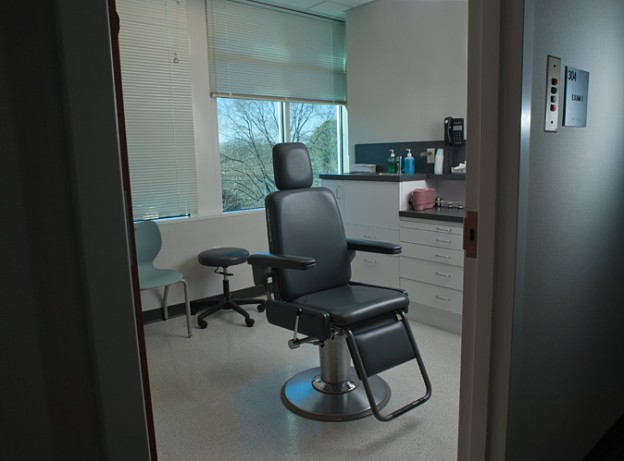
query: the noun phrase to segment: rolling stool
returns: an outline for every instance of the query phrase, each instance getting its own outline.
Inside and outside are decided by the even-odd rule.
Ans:
[[[246,262],[249,255],[248,251],[242,248],[232,247],[218,247],[202,251],[198,256],[198,260],[201,265],[215,267],[217,268],[215,272],[223,275],[223,298],[210,306],[198,315],[198,324],[201,329],[207,328],[207,323],[204,318],[222,309],[231,309],[239,313],[244,316],[246,325],[250,328],[255,322],[251,315],[239,306],[242,304],[259,304],[263,305],[264,300],[251,298],[234,300],[230,292],[228,276],[234,275],[226,271],[229,266],[238,265]],[[221,272],[218,268],[222,268]]]

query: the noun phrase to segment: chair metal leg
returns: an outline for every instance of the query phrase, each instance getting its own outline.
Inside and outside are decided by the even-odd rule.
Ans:
[[[251,304],[262,304],[265,300],[250,298],[234,299],[230,291],[228,276],[232,274],[227,273],[226,268],[224,268],[223,272],[217,272],[224,275],[222,284],[223,288],[223,293],[221,299],[217,301],[199,314],[198,319],[198,324],[202,330],[207,327],[207,323],[204,318],[222,309],[231,309],[242,315],[245,319],[245,324],[249,327],[254,325],[255,321],[248,312],[243,309],[240,305]]]
[[[356,372],[350,365],[350,357],[344,334],[339,334],[332,339],[325,341],[319,350],[321,367],[306,370],[296,375],[284,384],[281,393],[282,402],[288,409],[297,414],[314,420],[331,421],[343,421],[357,419],[370,415],[372,411],[365,389],[358,378]],[[389,386],[380,377],[376,376],[369,379],[369,385],[376,406],[382,408],[388,403],[391,393]]]
[[[183,278],[179,281],[183,284],[185,300],[185,307],[187,324],[188,338],[192,337],[191,318],[191,313],[189,295],[189,290],[188,283]]]
[[[405,405],[385,416],[380,413],[381,407],[376,404],[374,396],[374,391],[371,379],[377,376],[367,377],[366,369],[361,356],[353,332],[349,330],[346,331],[348,344],[355,367],[362,381],[368,399],[371,405],[373,415],[379,420],[383,422],[388,422],[426,402],[431,397],[432,389],[431,383],[407,319],[403,311],[396,311],[400,316],[402,322],[413,351],[413,356],[416,360],[425,386],[425,394],[421,397]]]
[[[164,287],[163,304],[163,316],[164,320],[168,320],[169,316],[168,315],[168,305],[167,301],[170,284]]]

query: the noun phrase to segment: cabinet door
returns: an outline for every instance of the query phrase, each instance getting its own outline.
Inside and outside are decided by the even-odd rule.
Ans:
[[[401,278],[400,284],[400,288],[406,290],[411,302],[425,305],[431,307],[458,314],[462,314],[462,305],[463,295],[461,291],[420,282],[408,279]]]
[[[365,252],[356,252],[356,258],[351,262],[352,275],[351,280],[357,282],[390,287],[399,288],[399,255],[388,255]]]
[[[463,290],[463,268],[461,267],[404,257],[400,258],[400,273],[401,277],[426,283],[445,287],[457,290]]]
[[[352,224],[345,224],[345,231],[347,236],[352,238],[370,240],[380,242],[392,243],[399,244],[399,231],[385,228]]]
[[[405,242],[401,242],[402,249],[401,257],[413,258],[457,266],[463,267],[464,263],[464,253],[460,250],[441,248],[433,246],[428,246]]]
[[[334,194],[336,198],[338,206],[344,221],[344,195],[343,180],[333,180],[322,179],[321,182],[322,186],[330,189]]]
[[[402,226],[400,230],[400,241],[435,247],[461,251],[463,243],[463,236],[453,233],[448,233],[434,232],[427,230],[408,228]]]

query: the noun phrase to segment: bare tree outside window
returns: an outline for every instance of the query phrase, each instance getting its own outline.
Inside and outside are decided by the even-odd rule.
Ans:
[[[288,141],[305,143],[309,151],[315,176],[315,186],[319,183],[318,175],[322,173],[337,173],[340,167],[337,106],[328,104],[295,103],[219,98],[217,102],[221,166],[223,211],[230,211],[264,207],[264,196],[275,189],[273,174],[271,152],[273,145],[279,142]],[[286,138],[281,122],[284,111],[288,112],[290,138]]]

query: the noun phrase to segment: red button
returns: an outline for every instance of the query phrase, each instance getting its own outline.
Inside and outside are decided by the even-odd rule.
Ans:
[[[555,110],[556,112],[557,106],[555,104],[551,104],[550,107],[550,111],[554,112]]]
[[[557,85],[558,83],[558,79],[554,78],[551,79],[552,85]]]

